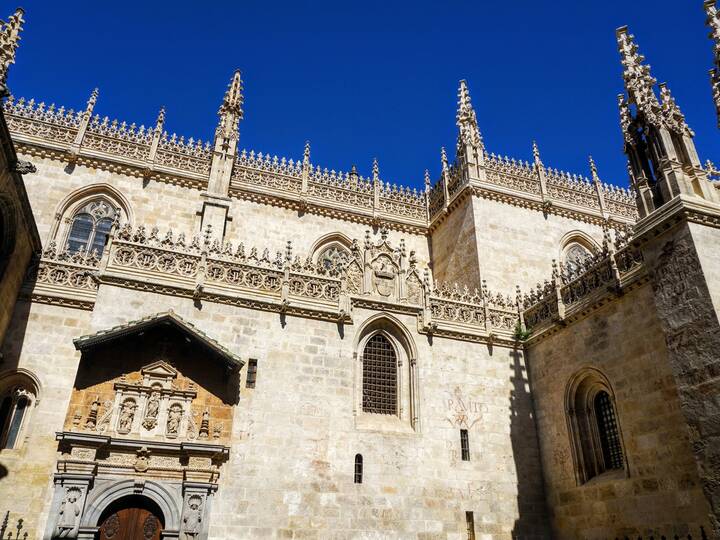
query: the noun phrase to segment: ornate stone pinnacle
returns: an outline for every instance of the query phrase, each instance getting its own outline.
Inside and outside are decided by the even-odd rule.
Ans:
[[[303,159],[304,163],[309,163],[310,161],[310,142],[311,141],[307,140],[305,142]]]
[[[593,155],[589,155],[589,162],[591,173],[592,178],[594,182],[599,182],[599,178],[596,165],[592,156]]]
[[[227,88],[221,105],[218,112],[220,119],[216,132],[216,137],[221,136],[227,138],[239,139],[239,122],[243,117],[243,111],[242,106],[244,102],[242,93],[243,89],[240,70],[236,70]]]
[[[459,130],[459,135],[458,142],[464,144],[478,147],[482,147],[482,138],[479,130],[475,111],[472,105],[470,96],[466,81],[464,79],[459,82],[458,97],[458,108],[456,118],[456,123]]]
[[[16,52],[20,39],[20,35],[24,21],[23,17],[24,11],[22,8],[17,8],[13,15],[9,17],[7,22],[0,20],[0,85],[4,86],[7,80],[9,66],[15,63]]]
[[[430,174],[428,169],[425,169],[424,174],[424,183],[426,192],[429,191],[431,184]]]
[[[158,132],[162,131],[164,126],[165,118],[166,111],[164,106],[163,105],[160,109],[157,117],[155,130]]]
[[[91,94],[87,102],[86,111],[86,112],[91,114],[93,111],[97,101],[99,94],[99,89],[96,87],[91,93]]]
[[[536,164],[541,165],[542,165],[542,163],[538,146],[535,140],[533,140],[532,144],[533,154],[534,160]]]
[[[445,148],[446,147],[441,147],[441,163],[443,172],[448,170],[448,161],[447,154]]]
[[[704,5],[707,16],[706,20],[706,24],[711,30],[708,37],[713,40],[713,61],[714,67],[710,71],[710,78],[714,102],[718,119],[718,127],[720,127],[720,14],[717,9],[716,4],[716,0],[706,0]]]
[[[634,36],[628,32],[628,28],[625,26],[617,29],[616,33],[617,41],[623,67],[623,76],[629,103],[637,105],[639,112],[642,112],[651,122],[660,106],[653,89],[657,81],[652,77],[649,65],[643,64],[645,57],[639,53],[638,47],[634,40]]]
[[[372,174],[373,178],[373,182],[375,182],[379,181],[379,167],[377,158],[373,158]]]
[[[669,128],[676,132],[685,134],[690,137],[694,137],[694,132],[690,129],[685,120],[684,116],[672,95],[666,83],[659,84],[660,90],[661,105],[663,113],[664,121]]]

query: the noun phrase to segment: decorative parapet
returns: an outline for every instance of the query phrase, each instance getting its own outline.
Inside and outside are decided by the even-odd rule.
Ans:
[[[529,294],[525,294],[522,299],[522,318],[525,328],[532,333],[533,337],[545,334],[558,325],[564,325],[596,306],[602,305],[616,296],[622,293],[646,275],[641,250],[626,237],[618,233],[614,242],[605,241],[602,251],[595,255],[589,256],[571,267],[553,262],[553,271],[551,279],[539,284]]]
[[[75,307],[90,309],[94,303],[97,291],[97,284],[93,277],[93,273],[97,270],[100,260],[96,252],[89,253],[84,251],[71,252],[68,248],[58,249],[55,243],[51,242],[43,252],[40,259],[30,266],[26,278],[23,293],[39,301],[56,302]]]
[[[92,114],[98,93],[93,93],[86,109],[75,111],[11,97],[4,103],[4,110],[13,138],[23,151],[121,170],[126,173],[203,189],[208,183],[213,152],[209,143],[168,133],[162,130],[164,115],[163,111],[155,127],[138,126]],[[365,178],[354,172],[338,172],[310,164],[309,159],[295,160],[243,150],[236,159],[232,170],[230,195],[301,209],[310,208],[317,212],[368,223],[386,222],[400,229],[423,233],[464,190],[471,183],[458,165],[448,165],[441,179],[427,193],[389,183],[376,176]],[[635,199],[628,190],[602,183],[606,214],[602,210],[597,191],[590,180],[553,169],[542,170],[548,186],[542,187],[538,172],[534,164],[485,153],[486,179],[473,186],[483,194],[500,197],[509,201],[545,209],[551,206],[596,221],[608,217],[622,223],[633,222],[636,217]]]
[[[591,179],[550,168],[539,171],[537,167],[529,162],[485,153],[485,181],[473,181],[472,186],[480,193],[506,200],[513,200],[522,205],[535,205],[546,211],[553,207],[559,212],[570,213],[603,222],[608,218],[620,223],[633,223],[637,217],[635,198],[630,190],[607,184],[599,183],[603,200],[601,204],[600,194]],[[445,200],[445,191],[442,186],[442,178],[430,191],[429,211],[432,224],[463,190],[467,186],[471,186],[470,180],[461,176],[455,167],[450,167],[448,196],[449,200]]]

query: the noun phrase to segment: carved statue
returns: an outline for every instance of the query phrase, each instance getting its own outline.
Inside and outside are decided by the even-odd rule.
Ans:
[[[182,531],[183,535],[183,540],[195,540],[199,535],[201,530],[202,514],[201,508],[202,506],[202,501],[201,497],[194,495],[189,498],[188,503],[188,508],[184,517],[183,518],[183,527]]]
[[[95,400],[91,404],[88,416],[86,420],[85,427],[88,429],[94,429],[97,424],[97,418],[100,404],[99,397],[100,396],[96,396]]]
[[[76,538],[78,533],[79,521],[81,511],[80,506],[77,502],[81,495],[80,489],[76,488],[71,488],[66,491],[65,497],[60,506],[58,514],[58,518],[53,538]]]
[[[182,408],[179,404],[175,404],[170,407],[167,423],[166,430],[167,435],[177,436],[179,430],[182,413]]]
[[[159,392],[153,391],[147,405],[147,408],[145,418],[143,422],[144,427],[149,430],[155,427],[157,421],[157,417],[159,413],[160,401],[160,396]]]
[[[134,401],[128,398],[122,405],[118,423],[118,431],[127,433],[131,430],[134,417],[135,413],[136,405]]]

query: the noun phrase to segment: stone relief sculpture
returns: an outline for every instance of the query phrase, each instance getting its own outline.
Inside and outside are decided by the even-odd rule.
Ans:
[[[96,427],[97,423],[97,418],[100,404],[99,400],[99,396],[96,396],[92,403],[86,420],[85,427],[92,430]]]
[[[182,539],[185,540],[196,540],[201,532],[202,512],[202,497],[195,495],[188,498],[188,507],[183,518]]]
[[[130,399],[126,399],[122,404],[118,422],[118,432],[123,433],[129,433],[131,429],[137,406],[134,400]]]
[[[57,522],[53,537],[56,538],[76,538],[78,533],[79,521],[81,512],[81,508],[77,501],[81,497],[82,493],[80,489],[76,488],[69,488],[67,491],[59,509]]]
[[[143,427],[148,430],[152,429],[156,426],[157,422],[157,418],[159,413],[160,403],[160,393],[157,391],[153,391],[148,401],[145,417],[143,423]]]
[[[170,437],[176,437],[178,434],[183,411],[182,410],[182,406],[176,403],[171,406],[168,414],[168,418],[166,428],[166,435]]]

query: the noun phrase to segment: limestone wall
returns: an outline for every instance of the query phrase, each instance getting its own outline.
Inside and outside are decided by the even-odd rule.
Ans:
[[[653,289],[646,284],[583,320],[564,329],[530,348],[528,354],[547,495],[555,536],[560,539],[596,539],[623,536],[687,534],[690,529],[695,538],[701,525],[708,531],[708,506],[703,494],[689,440],[689,435],[668,357],[663,330],[653,307]],[[618,471],[607,472],[579,486],[576,482],[566,415],[565,394],[571,377],[584,367],[595,367],[606,376],[615,393],[617,416],[629,467],[626,475]]]
[[[43,398],[36,414],[38,425],[24,448],[12,455],[3,450],[0,459],[13,473],[1,483],[0,499],[13,492],[16,509],[32,508],[42,522],[49,501],[49,478],[56,458],[54,432],[62,429],[79,357],[70,340],[75,337],[170,308],[243,358],[258,359],[257,387],[244,388],[244,369],[240,401],[234,411],[230,460],[221,469],[220,488],[212,508],[210,539],[288,537],[327,538],[466,538],[465,511],[474,511],[478,538],[507,539],[523,532],[526,538],[545,538],[541,474],[522,352],[502,348],[418,335],[415,316],[395,316],[409,332],[417,350],[419,393],[419,427],[414,431],[408,422],[371,428],[358,427],[354,413],[358,363],[353,345],[364,320],[375,313],[356,309],[354,323],[339,330],[337,324],[288,316],[283,327],[279,314],[206,303],[195,305],[189,300],[101,285],[95,310],[91,313],[44,305],[20,306],[5,348],[7,358],[36,372],[43,382]],[[460,461],[460,426],[470,430],[471,461]],[[362,485],[353,484],[353,465],[356,452],[364,456],[365,476]]]
[[[87,332],[89,328],[90,312],[63,307],[20,301],[15,307],[14,314],[1,350],[3,356],[0,371],[2,375],[20,368],[29,371],[39,379],[41,386],[37,403],[29,413],[22,433],[24,437],[17,449],[4,449],[0,451],[0,465],[7,470],[7,476],[0,481],[0,511],[10,511],[11,515],[24,518],[27,531],[36,532],[39,538],[46,521],[55,464],[58,454],[54,433],[61,430],[68,407],[80,356],[73,346],[72,339]]]

